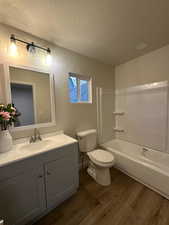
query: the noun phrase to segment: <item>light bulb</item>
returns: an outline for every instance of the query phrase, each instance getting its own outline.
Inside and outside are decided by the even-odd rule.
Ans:
[[[27,44],[27,46],[26,47],[28,52],[32,54],[35,54],[36,52],[35,46],[33,42],[31,44]]]
[[[47,51],[46,62],[49,66],[52,62],[52,60],[51,51],[48,47]]]
[[[15,37],[14,35],[11,35],[11,39],[10,50],[9,48],[10,52],[10,55],[13,56],[17,56],[18,52],[17,53],[17,48],[16,44]]]

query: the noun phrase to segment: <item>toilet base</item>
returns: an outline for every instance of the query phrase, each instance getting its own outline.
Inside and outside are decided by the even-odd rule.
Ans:
[[[101,167],[96,165],[91,162],[90,163],[90,164],[87,170],[88,174],[99,184],[105,186],[107,186],[111,184],[110,168]]]

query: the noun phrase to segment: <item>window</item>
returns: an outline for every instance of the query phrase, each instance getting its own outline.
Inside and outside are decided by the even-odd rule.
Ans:
[[[84,76],[72,73],[69,73],[69,94],[70,102],[73,103],[92,103],[91,88],[91,78],[87,76]]]

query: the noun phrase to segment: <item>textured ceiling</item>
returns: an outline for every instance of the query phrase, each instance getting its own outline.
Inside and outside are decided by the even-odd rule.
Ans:
[[[0,0],[0,22],[10,25],[49,41],[65,48],[70,49],[83,55],[91,57],[103,62],[117,65],[140,55],[163,46],[169,43],[169,0]],[[136,50],[136,46],[144,41],[148,46],[143,50]]]

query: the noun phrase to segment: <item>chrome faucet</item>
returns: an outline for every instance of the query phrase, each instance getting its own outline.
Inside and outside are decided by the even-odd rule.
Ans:
[[[144,147],[143,146],[142,151],[143,156],[145,156],[146,152],[150,151],[148,150],[150,149]]]
[[[39,131],[36,127],[34,130],[34,132],[33,136],[30,137],[30,141],[28,142],[33,143],[34,143],[38,141],[42,141],[42,139]]]

